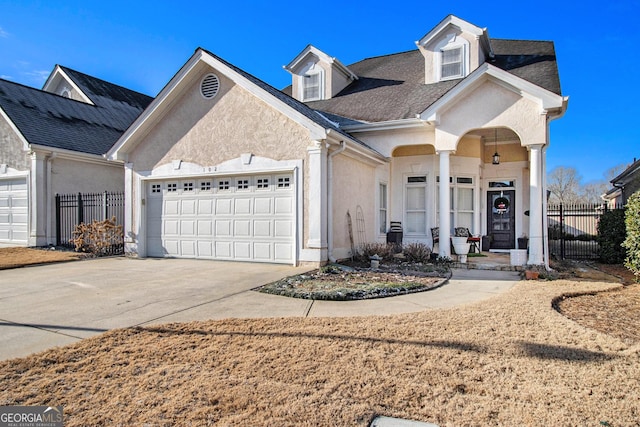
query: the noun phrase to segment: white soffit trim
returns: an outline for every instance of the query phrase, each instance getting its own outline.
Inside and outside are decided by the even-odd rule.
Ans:
[[[113,162],[100,155],[85,153],[57,148],[32,144],[30,146],[30,150],[47,154],[55,154],[57,158],[78,161],[121,168],[123,164],[119,163]]]
[[[419,115],[422,120],[437,123],[439,120],[439,115],[453,102],[462,94],[466,93],[474,89],[484,82],[490,80],[499,85],[539,104],[542,113],[552,109],[565,109],[567,98],[556,94],[490,64],[485,63],[477,69]]]
[[[42,90],[46,92],[55,93],[51,91],[51,86],[53,86],[58,78],[62,79],[66,82],[80,95],[84,102],[91,105],[95,105],[92,101],[61,68],[59,65],[56,65],[54,69],[48,78],[44,85]]]
[[[417,41],[416,42],[417,45],[422,46],[428,45],[433,39],[439,36],[441,32],[447,28],[450,24],[458,28],[464,32],[470,33],[478,37],[485,35],[486,29],[483,29],[472,24],[453,15],[448,15],[430,31]]]
[[[430,126],[430,124],[419,117],[415,117],[417,118],[393,120],[380,122],[374,122],[360,123],[352,125],[347,125],[340,127],[346,132],[370,132],[417,128],[421,129]]]

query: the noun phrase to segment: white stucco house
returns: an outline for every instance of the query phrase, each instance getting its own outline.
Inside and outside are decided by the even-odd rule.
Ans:
[[[54,203],[56,193],[88,193],[123,191],[124,182],[122,165],[107,161],[103,156],[124,131],[150,102],[152,98],[62,66],[55,66],[43,88],[37,89],[0,79],[0,245],[43,246],[56,242]]]
[[[565,114],[568,99],[561,92],[553,42],[491,39],[486,29],[449,15],[417,41],[413,50],[367,59],[348,65],[313,46],[307,46],[283,68],[291,74],[291,85],[280,91],[200,47],[107,153],[109,159],[124,163],[127,211],[125,241],[127,251],[140,255],[289,263],[321,263],[350,256],[353,247],[350,236],[358,243],[384,242],[391,221],[401,221],[405,240],[432,244],[431,228],[438,227],[440,239],[436,251],[443,256],[451,256],[450,237],[455,227],[467,227],[474,234],[492,236],[492,250],[515,249],[517,236],[529,236],[528,264],[545,264],[545,151],[550,142],[549,123]]]

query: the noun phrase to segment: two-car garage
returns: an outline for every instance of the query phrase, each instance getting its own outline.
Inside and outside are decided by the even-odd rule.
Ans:
[[[153,257],[177,257],[261,262],[294,263],[296,230],[295,205],[296,198],[293,174],[289,172],[240,176],[195,177],[146,181],[146,255]]]

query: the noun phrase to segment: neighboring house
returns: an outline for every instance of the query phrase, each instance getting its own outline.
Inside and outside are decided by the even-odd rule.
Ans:
[[[56,66],[41,90],[0,79],[0,244],[42,246],[55,242],[55,193],[123,191],[124,175],[122,165],[106,161],[104,154],[151,101],[150,97],[61,66]]]
[[[545,264],[545,152],[549,142],[549,123],[565,114],[568,99],[561,94],[553,42],[491,39],[485,30],[451,15],[420,39],[413,51],[366,59],[348,66],[310,45],[284,68],[292,75],[292,85],[281,92],[200,47],[107,154],[109,158],[124,162],[127,211],[125,241],[127,250],[139,255],[315,264],[350,256],[355,244],[384,241],[391,221],[401,221],[405,240],[432,244],[431,227],[439,227],[439,255],[451,256],[449,237],[455,227],[468,227],[473,234],[492,235],[492,249],[508,250],[516,247],[516,236],[529,235],[529,264]]]
[[[609,208],[613,209],[625,205],[629,197],[640,189],[640,160],[634,159],[633,163],[617,176],[610,181],[613,187],[601,197],[607,204]]]

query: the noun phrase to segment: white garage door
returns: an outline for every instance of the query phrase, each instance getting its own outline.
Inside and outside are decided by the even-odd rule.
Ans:
[[[0,243],[8,244],[23,245],[27,245],[28,203],[27,182],[26,178],[14,178],[12,179],[0,179]]]
[[[265,262],[292,263],[294,259],[295,197],[292,174],[240,176],[156,181],[147,183],[146,211],[147,255],[154,257],[176,257]]]

